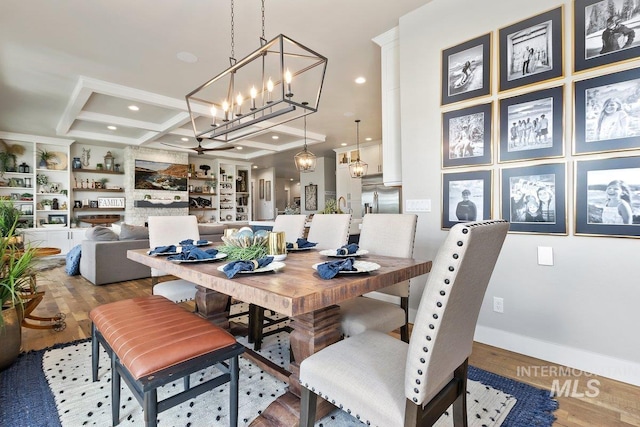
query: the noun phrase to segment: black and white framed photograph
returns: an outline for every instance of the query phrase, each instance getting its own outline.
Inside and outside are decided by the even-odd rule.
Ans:
[[[310,183],[305,186],[305,211],[314,211],[318,210],[317,188],[318,186],[314,184]]]
[[[562,163],[550,163],[516,168],[506,168],[501,170],[501,208],[502,218],[509,219],[510,223],[510,232],[555,234],[567,234],[566,219],[566,165]]]
[[[560,86],[499,100],[500,129],[498,161],[503,162],[559,157],[564,156],[563,107],[563,98],[564,86]]]
[[[584,80],[574,82],[575,109],[574,118],[574,154],[583,154],[636,149],[640,147],[640,91],[640,68],[628,70]]]
[[[576,190],[575,235],[596,235],[630,237],[640,237],[640,157],[602,159],[576,162]]]
[[[640,8],[635,1],[623,0],[575,0],[574,5],[574,68],[576,72],[620,62],[631,60],[640,56]]]
[[[481,171],[454,173],[443,173],[442,182],[443,205],[442,214],[442,228],[447,229],[458,223],[491,219],[492,195],[491,191],[492,185],[492,171]]]
[[[441,70],[442,79],[441,88],[442,92],[441,104],[445,105],[490,94],[491,74],[491,32],[442,51]]]
[[[443,113],[442,118],[443,134],[442,151],[442,168],[463,166],[488,165],[492,163],[492,137],[491,133],[492,113],[492,103],[488,103]]]
[[[563,6],[557,8],[511,25],[499,30],[499,90],[504,91],[548,80],[563,77]]]

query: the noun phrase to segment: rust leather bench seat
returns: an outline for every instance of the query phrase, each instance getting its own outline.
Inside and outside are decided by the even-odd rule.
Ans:
[[[230,382],[230,425],[237,425],[238,397],[238,357],[245,349],[229,333],[161,296],[155,295],[119,301],[103,305],[91,310],[90,317],[92,324],[92,368],[93,382],[98,378],[99,342],[104,347],[111,359],[112,383],[112,409],[113,425],[119,424],[120,378],[124,379],[143,408],[146,426],[156,426],[157,414],[196,396],[226,383]],[[214,365],[221,371],[220,375],[191,388],[188,375]],[[185,390],[157,402],[157,388],[182,378]]]

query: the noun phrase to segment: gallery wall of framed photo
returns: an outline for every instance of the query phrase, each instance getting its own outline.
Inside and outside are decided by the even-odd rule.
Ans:
[[[441,50],[441,123],[442,228],[447,229],[457,223],[499,217],[511,221],[510,232],[561,235],[640,237],[640,5],[624,0],[574,0],[570,7],[565,3]]]

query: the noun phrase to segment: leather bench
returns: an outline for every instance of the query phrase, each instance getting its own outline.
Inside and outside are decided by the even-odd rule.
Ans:
[[[89,312],[92,323],[92,381],[97,381],[99,365],[99,342],[104,347],[111,359],[112,385],[112,417],[114,426],[119,423],[120,389],[120,379],[123,378],[142,407],[146,426],[157,426],[157,414],[196,396],[226,383],[230,383],[230,426],[236,426],[238,417],[238,382],[239,372],[238,357],[245,349],[229,333],[161,296],[156,295],[119,301],[99,306]],[[214,365],[221,371],[220,375],[190,388],[189,375]],[[184,390],[158,402],[157,397],[157,388],[183,378]]]

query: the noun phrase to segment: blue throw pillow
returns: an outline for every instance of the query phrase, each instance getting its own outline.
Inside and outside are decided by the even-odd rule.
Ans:
[[[76,245],[67,253],[66,258],[66,265],[65,270],[68,275],[72,276],[80,274],[79,266],[81,257],[81,245]]]

